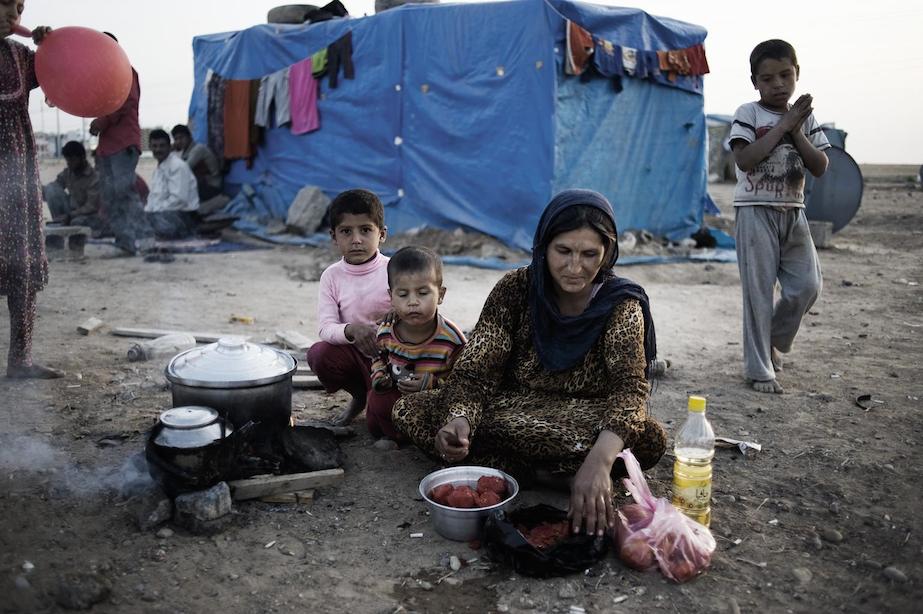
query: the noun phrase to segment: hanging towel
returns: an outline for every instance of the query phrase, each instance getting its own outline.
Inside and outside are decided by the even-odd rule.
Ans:
[[[291,133],[296,134],[302,134],[316,130],[320,127],[319,115],[317,107],[317,100],[318,84],[313,75],[312,58],[308,58],[293,65],[289,73],[289,83],[291,118]]]
[[[260,87],[254,123],[259,126],[268,128],[272,126],[279,127],[289,123],[291,119],[289,84],[289,68],[287,67],[261,79]],[[274,124],[272,124],[271,111],[275,110]]]
[[[352,60],[352,40],[351,32],[348,32],[328,47],[329,86],[333,89],[337,88],[338,84],[338,74],[342,65],[344,77],[350,80],[354,78],[354,66]]]
[[[226,80],[223,110],[223,119],[224,155],[225,159],[241,159],[250,157],[250,93],[251,85],[249,80]]]
[[[573,75],[579,75],[583,73],[586,67],[594,48],[592,35],[580,26],[573,22],[568,20],[566,33],[567,43],[567,50],[565,64],[565,73]]]

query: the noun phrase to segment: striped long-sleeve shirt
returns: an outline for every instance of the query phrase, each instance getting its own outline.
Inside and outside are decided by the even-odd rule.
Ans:
[[[373,363],[371,377],[373,388],[379,390],[389,387],[388,382],[392,384],[405,372],[424,376],[423,390],[436,387],[438,380],[450,371],[455,360],[466,343],[466,338],[457,325],[437,313],[437,325],[434,333],[428,340],[415,344],[405,342],[400,339],[392,324],[382,324],[379,328],[377,339],[380,355]]]

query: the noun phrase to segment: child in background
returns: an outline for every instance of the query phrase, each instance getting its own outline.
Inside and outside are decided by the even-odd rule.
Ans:
[[[394,313],[394,323],[385,322],[379,327],[377,338],[379,355],[372,365],[371,377],[372,387],[367,400],[366,418],[370,433],[380,440],[374,445],[381,449],[395,449],[404,438],[395,428],[391,419],[391,409],[400,395],[436,388],[441,378],[449,372],[466,341],[464,334],[456,325],[438,313],[438,307],[442,302],[446,289],[443,285],[442,264],[438,255],[428,248],[409,246],[396,251],[387,266],[387,276],[392,309]]]
[[[32,336],[36,318],[37,292],[43,289],[48,280],[48,265],[45,252],[42,196],[35,142],[29,114],[29,97],[31,90],[38,86],[34,68],[35,53],[23,45],[8,38],[19,21],[25,6],[24,0],[0,0],[0,296],[5,295],[9,311],[10,337],[6,374],[7,378],[28,379],[44,379],[61,377],[63,372],[32,362]],[[38,45],[51,29],[40,26],[33,31],[33,41]]]
[[[735,114],[729,137],[737,168],[737,184],[734,195],[737,251],[743,298],[743,338],[745,375],[756,391],[781,394],[783,390],[774,373],[782,370],[781,354],[789,352],[803,317],[819,296],[822,284],[820,265],[804,212],[805,168],[818,178],[825,172],[828,161],[823,150],[831,146],[812,114],[812,97],[805,93],[790,106],[789,101],[794,93],[800,70],[794,48],[787,42],[775,39],[759,43],[750,55],[751,81],[760,94],[760,101],[743,104]],[[774,303],[775,280],[781,284],[781,298]]]
[[[346,390],[352,398],[349,404],[332,422],[336,425],[348,425],[364,408],[370,384],[371,363],[378,353],[376,341],[377,322],[387,314],[390,308],[387,278],[387,257],[380,253],[379,246],[385,240],[387,231],[382,203],[374,193],[363,189],[352,189],[339,194],[329,206],[330,234],[343,258],[327,268],[320,278],[317,305],[317,316],[320,341],[312,345],[307,354],[308,364],[328,392]]]

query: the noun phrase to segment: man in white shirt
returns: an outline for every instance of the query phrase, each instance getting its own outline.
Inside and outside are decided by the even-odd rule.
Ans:
[[[179,154],[171,151],[170,136],[164,130],[156,129],[149,134],[149,145],[152,153],[158,163],[153,175],[148,199],[144,209],[145,215],[158,239],[173,240],[186,238],[195,233],[196,213],[199,207],[199,199],[196,179],[190,168],[182,159]]]

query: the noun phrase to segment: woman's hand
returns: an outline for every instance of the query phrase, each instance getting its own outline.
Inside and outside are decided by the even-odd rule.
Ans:
[[[568,514],[574,534],[578,533],[583,525],[587,533],[600,536],[615,526],[615,509],[612,503],[612,481],[610,475],[616,456],[624,446],[622,439],[610,431],[602,431],[575,476],[571,488],[571,496]]]
[[[442,458],[448,462],[458,462],[464,459],[468,455],[470,446],[469,435],[470,437],[470,425],[467,419],[462,417],[458,417],[451,420],[438,431],[435,438],[435,448]]]

